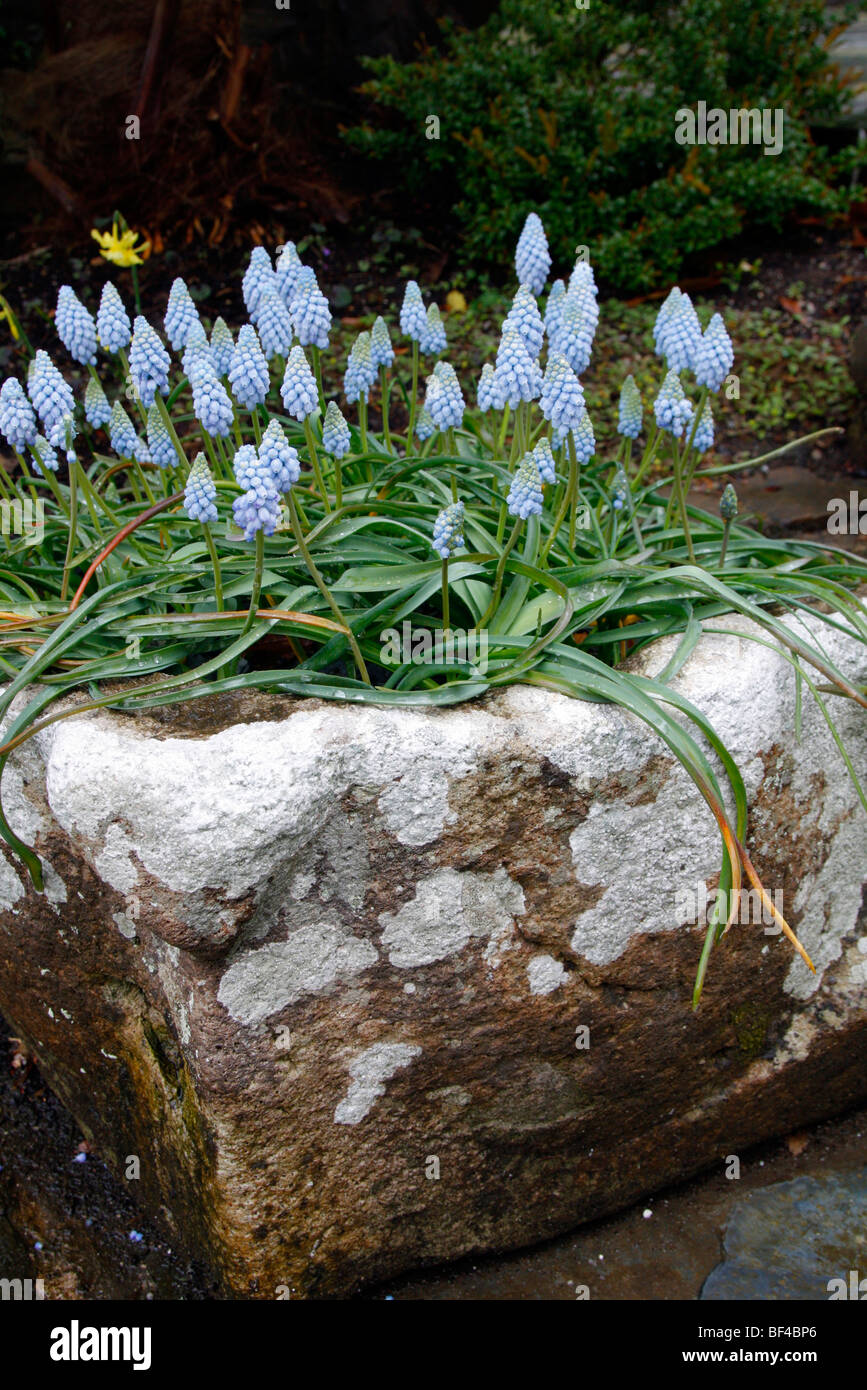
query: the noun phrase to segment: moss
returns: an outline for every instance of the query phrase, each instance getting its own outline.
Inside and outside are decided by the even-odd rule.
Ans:
[[[730,1020],[736,1036],[739,1051],[750,1059],[760,1056],[766,1046],[770,1019],[768,1012],[751,1000],[732,1012]]]

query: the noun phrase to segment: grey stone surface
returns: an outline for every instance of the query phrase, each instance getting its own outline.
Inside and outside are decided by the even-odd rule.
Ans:
[[[864,1277],[863,1297],[867,1300],[867,1167],[863,1171],[812,1177],[801,1177],[757,1191],[735,1207],[728,1222],[724,1241],[726,1258],[709,1276],[701,1292],[702,1300],[813,1300],[851,1297]]]

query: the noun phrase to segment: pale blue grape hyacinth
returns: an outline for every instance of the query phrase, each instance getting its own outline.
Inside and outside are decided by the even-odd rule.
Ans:
[[[419,442],[423,443],[437,432],[437,427],[427,407],[423,406],[415,425],[414,432]]]
[[[145,407],[152,405],[157,389],[164,395],[168,395],[169,387],[168,374],[170,367],[170,357],[155,331],[143,316],[139,315],[134,319],[134,328],[129,357],[130,376]]]
[[[196,456],[191,466],[187,479],[184,497],[184,507],[189,518],[204,524],[213,524],[219,519],[216,505],[217,489],[204,455],[201,451]]]
[[[115,353],[128,346],[132,336],[132,328],[130,320],[120,295],[112,282],[106,282],[103,288],[96,320],[96,328],[100,344],[108,351]]]
[[[502,409],[506,403],[501,383],[497,377],[493,366],[489,363],[485,363],[482,368],[477,390],[477,398],[479,409],[484,412],[493,409]]]
[[[662,355],[662,350],[660,344],[660,338],[664,331],[669,319],[681,297],[681,291],[678,286],[673,286],[660,308],[655,320],[652,331],[657,355]]]
[[[194,414],[208,434],[217,437],[226,437],[230,434],[234,420],[234,412],[231,399],[210,363],[199,358],[194,375],[190,380],[192,388]]]
[[[376,382],[376,367],[372,360],[371,349],[371,334],[365,331],[359,334],[355,340],[350,351],[344,379],[344,392],[348,401],[367,400],[369,391]]]
[[[254,315],[263,353],[269,362],[276,356],[287,357],[293,338],[293,325],[289,312],[279,291],[275,289],[265,289],[260,297]]]
[[[515,295],[510,309],[503,324],[503,331],[508,327],[515,328],[522,338],[531,357],[538,358],[544,341],[545,328],[534,296],[528,285],[522,284]]]
[[[99,381],[90,376],[85,390],[84,407],[85,418],[92,428],[99,428],[107,423],[111,415],[111,406]]]
[[[147,414],[147,440],[151,461],[163,469],[176,465],[178,461],[177,451],[161,412],[156,401],[149,408]]]
[[[559,324],[551,344],[553,350],[563,355],[574,372],[580,376],[589,365],[598,315],[594,298],[586,289],[567,292],[562,301]]]
[[[456,374],[450,364],[438,361],[432,375],[428,377],[425,404],[437,428],[442,431],[451,428],[457,428],[461,425],[465,408],[465,403]]]
[[[24,447],[35,442],[37,435],[36,419],[31,404],[18,380],[10,376],[3,383],[0,393],[0,430],[13,450],[21,451]]]
[[[283,428],[278,420],[272,419],[264,433],[259,448],[259,458],[262,464],[270,473],[275,488],[278,493],[286,493],[298,482],[300,475],[300,463],[297,450],[288,443]]]
[[[245,541],[252,541],[259,530],[267,536],[272,536],[281,519],[281,505],[279,495],[273,485],[259,489],[247,491],[233,501],[233,517],[236,525],[243,529]]]
[[[121,457],[142,462],[147,461],[149,457],[147,447],[142,439],[138,436],[130,419],[120,402],[116,401],[113,406],[108,424],[108,431],[112,449]]]
[[[276,263],[275,271],[277,286],[287,308],[291,305],[299,273],[303,265],[294,242],[290,241],[283,245]]]
[[[71,388],[45,351],[39,348],[28,372],[28,395],[50,439],[67,419],[73,416],[75,402]],[[54,443],[59,444],[63,441],[55,438]]]
[[[446,349],[447,343],[446,331],[439,308],[435,302],[428,307],[424,329],[419,338],[419,349],[422,354],[432,356],[437,356]]]
[[[552,484],[556,482],[556,466],[550,442],[547,436],[542,436],[532,452],[536,462],[543,483]]]
[[[315,379],[302,347],[297,345],[291,351],[287,363],[281,388],[281,397],[287,413],[301,423],[318,410],[318,393]]]
[[[330,401],[327,408],[322,430],[322,441],[324,448],[338,460],[342,459],[349,451],[351,444],[351,435],[348,423],[339,408],[336,402]]]
[[[291,318],[296,336],[301,346],[315,346],[321,350],[328,349],[331,315],[327,300],[319,287],[313,270],[306,266],[301,268],[295,292],[290,307]],[[309,276],[304,273],[310,271]]]
[[[59,337],[72,358],[83,365],[95,365],[97,352],[97,336],[96,325],[93,317],[69,285],[64,284],[59,288],[55,319],[55,326]]]
[[[689,295],[683,292],[660,329],[656,350],[665,359],[668,369],[678,372],[693,368],[702,340],[701,325]]]
[[[557,279],[553,284],[547,300],[544,321],[549,340],[553,341],[559,329],[562,312],[563,302],[566,292],[566,287],[563,279]]]
[[[540,395],[542,384],[542,373],[538,363],[529,354],[523,340],[516,330],[510,328],[504,332],[498,348],[496,370],[497,383],[504,399],[513,409],[522,401],[531,401]]]
[[[634,440],[638,437],[642,427],[643,413],[641,396],[634,378],[630,373],[624,381],[619,398],[619,415],[618,430],[621,435]]]
[[[252,249],[248,265],[242,280],[242,293],[248,314],[252,316],[255,312],[261,296],[266,289],[279,288],[270,255],[265,247],[259,245]]]
[[[573,434],[575,442],[576,454],[579,464],[584,464],[590,461],[596,450],[595,436],[591,419],[589,413],[585,410]]]
[[[186,347],[189,333],[194,324],[200,322],[198,311],[183,278],[177,277],[173,282],[170,290],[164,322],[165,332],[175,353]]]
[[[565,443],[568,444],[570,434],[574,445],[577,462],[582,465],[590,461],[595,452],[596,446],[594,429],[589,414],[585,409],[576,428],[571,431],[566,430],[562,431],[555,429],[553,433],[553,445],[558,448]]]
[[[187,331],[186,340],[182,361],[183,372],[192,384],[201,364],[208,373],[216,372],[213,354],[204,328],[199,319],[195,319],[190,325]]]
[[[698,420],[693,438],[693,447],[700,453],[704,453],[712,447],[714,442],[714,420],[709,398],[706,399],[701,413]]]
[[[388,327],[382,316],[378,316],[375,320],[371,334],[371,360],[376,368],[385,367],[390,369],[394,360],[394,352],[391,342]]]
[[[521,461],[513,477],[507,499],[508,513],[518,518],[525,519],[531,515],[541,515],[543,507],[542,481],[537,463],[533,453],[527,453]]]
[[[718,392],[730,371],[734,361],[734,353],[731,341],[720,313],[714,313],[695,353],[693,368],[698,385],[707,387],[714,392]]]
[[[267,470],[261,467],[255,445],[242,445],[237,448],[232,461],[234,474],[239,486],[246,491],[266,481]]]
[[[687,399],[677,371],[669,370],[654,404],[654,410],[656,421],[660,429],[670,432],[677,439],[683,434],[685,426],[692,417],[694,409],[692,403]]]
[[[617,467],[611,494],[611,506],[614,511],[619,511],[625,508],[630,496],[630,488],[623,467]]]
[[[407,337],[414,341],[419,341],[424,333],[426,326],[426,313],[420,288],[415,280],[409,280],[406,285],[399,320],[401,332]]]
[[[223,318],[219,316],[214,323],[211,332],[210,343],[211,355],[216,373],[221,378],[227,376],[234,347],[234,341],[231,331]]]
[[[543,415],[557,429],[564,430],[576,428],[585,409],[583,389],[567,358],[561,352],[553,351],[549,355],[541,388],[540,409]]]
[[[255,329],[251,324],[244,324],[239,331],[238,339],[231,356],[228,372],[228,377],[234,397],[244,408],[251,411],[266,400],[270,382],[268,366]]]
[[[432,541],[432,547],[444,561],[449,559],[465,544],[463,532],[464,516],[464,503],[459,501],[449,505],[440,511],[435,520]]]
[[[59,466],[57,455],[51,444],[43,435],[39,434],[31,444],[31,455],[34,466],[41,476],[45,476],[45,469],[56,474]]]
[[[515,262],[519,284],[527,284],[536,295],[541,294],[547,279],[551,264],[551,259],[547,239],[542,222],[534,211],[527,216],[517,244]]]
[[[568,285],[568,292],[587,289],[595,298],[598,293],[593,269],[589,261],[582,259],[578,259],[571,273]]]

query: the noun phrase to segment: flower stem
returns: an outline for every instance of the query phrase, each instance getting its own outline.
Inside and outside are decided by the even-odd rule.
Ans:
[[[255,563],[250,605],[245,623],[240,635],[244,636],[252,625],[258,608],[264,562],[264,531],[260,529],[256,532],[255,545]]]
[[[326,407],[323,386],[320,350],[315,344],[311,346],[311,353],[313,361],[313,365],[317,386],[320,410],[324,417]]]
[[[304,431],[311,463],[316,481],[326,512],[330,512],[332,510],[329,498],[322,475],[309,417],[304,419]]]
[[[330,593],[313,561],[305,542],[301,531],[293,493],[290,491],[288,497],[291,523],[296,544],[315,584],[329,605],[335,618],[347,631],[348,640],[361,677],[366,684],[371,685],[369,674],[355,636],[336,602]]]
[[[68,594],[71,559],[76,545],[77,493],[76,466],[72,465],[69,470],[69,530],[60,597],[61,601],[65,601]]]
[[[385,366],[380,365],[381,404],[384,442],[390,453],[392,447],[391,442],[389,424],[389,401],[390,389],[387,377],[387,370]]]
[[[414,339],[412,346],[412,380],[410,400],[410,412],[407,439],[407,452],[411,450],[416,416],[419,369],[419,348],[418,341]]]
[[[724,519],[724,526],[720,552],[719,563],[720,568],[724,567],[731,523],[731,518]]]
[[[518,538],[522,523],[521,518],[517,518],[511,535],[501,554],[497,567],[492,595],[488,608],[483,616],[476,625],[476,630],[480,632],[485,629],[495,613],[499,603],[506,561]]]
[[[450,615],[449,610],[448,560],[448,557],[443,557],[442,562],[442,599],[443,619],[442,623],[444,632],[449,630]]]

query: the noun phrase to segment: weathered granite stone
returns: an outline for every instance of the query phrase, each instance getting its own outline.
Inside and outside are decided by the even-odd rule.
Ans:
[[[674,685],[708,714],[743,769],[751,799],[750,854],[818,966],[814,978],[784,940],[761,925],[736,925],[714,954],[701,1010],[690,1012],[690,993],[705,927],[686,923],[675,908],[685,889],[715,885],[720,860],[716,825],[686,774],[639,721],[617,710],[522,686],[444,712],[384,709],[248,695],[134,716],[92,712],[49,727],[15,753],[3,783],[11,825],[48,860],[46,895],[36,895],[10,854],[0,858],[0,1007],[98,1153],[122,1176],[141,1162],[129,1192],[236,1296],[326,1296],[425,1262],[528,1243],[608,1212],[761,1139],[829,1115],[867,1095],[867,943],[856,927],[867,868],[867,821],[824,721],[807,695],[800,745],[794,740],[795,692],[791,665],[743,636],[704,636]],[[867,768],[866,713],[847,699],[827,698],[854,765]],[[857,680],[867,677],[866,649],[823,628],[825,649]],[[653,674],[672,654],[665,641],[637,663]],[[750,625],[731,617],[718,624],[745,634]]]

